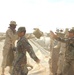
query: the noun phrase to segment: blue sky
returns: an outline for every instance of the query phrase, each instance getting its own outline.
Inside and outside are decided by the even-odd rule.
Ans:
[[[27,28],[27,32],[32,32],[33,28],[35,27],[39,27],[42,31],[47,32],[48,32],[51,30],[49,29],[54,30],[57,28],[70,28],[74,26],[74,1],[72,0],[0,0],[0,32],[5,32],[7,29],[11,20],[15,20],[16,21],[18,25],[17,24],[17,28],[21,26],[25,26]]]

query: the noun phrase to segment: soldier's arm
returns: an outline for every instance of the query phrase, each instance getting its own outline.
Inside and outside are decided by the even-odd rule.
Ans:
[[[62,38],[58,37],[54,39],[56,39],[56,40],[61,42],[66,43],[70,40],[66,38]]]
[[[27,40],[21,42],[23,42],[23,47],[26,48],[27,51],[30,55],[32,59],[38,63],[39,63],[40,60],[38,58],[33,50],[32,46],[31,46]]]
[[[65,43],[69,41],[69,39],[65,38],[58,37],[58,36],[51,31],[50,30],[51,36],[51,37],[57,40],[58,41]]]
[[[18,35],[15,33],[14,35],[13,32],[11,30],[7,30],[6,34],[9,36],[11,40],[15,40],[18,39]]]

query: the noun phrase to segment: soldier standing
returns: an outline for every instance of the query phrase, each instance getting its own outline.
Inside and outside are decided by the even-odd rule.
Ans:
[[[52,54],[54,46],[54,42],[55,40],[51,37],[51,33],[50,35],[50,57],[48,63],[49,63],[49,67],[51,74],[53,72],[52,69]]]
[[[62,39],[64,38],[61,38],[56,35],[51,31],[49,32],[52,34],[52,38],[54,38],[59,41],[66,43],[66,47],[65,56],[65,61],[62,73],[61,75],[68,75],[69,70],[72,65],[74,71],[74,29],[71,29],[68,33],[68,38]]]
[[[61,41],[61,45],[59,54],[58,67],[57,71],[57,75],[61,75],[64,63],[65,53],[66,47],[66,43],[62,43]],[[66,28],[64,33],[65,35],[64,34],[63,38],[67,38],[69,29],[67,28]]]
[[[49,64],[51,65],[49,67],[50,67],[51,72],[53,75],[56,75],[57,72],[57,62],[58,62],[58,57],[59,57],[59,49],[60,49],[61,43],[57,41],[54,38],[52,38],[52,35],[50,35],[51,40],[50,40],[50,53],[51,55],[50,55],[51,56],[51,59],[49,59],[49,61],[50,63]],[[57,34],[59,36],[61,35],[61,33]],[[56,33],[58,33],[56,32]],[[54,62],[54,61],[56,61]],[[51,34],[51,33],[50,34]],[[59,34],[60,34],[60,35]]]
[[[36,55],[35,54],[32,47],[29,43],[27,39],[25,37],[26,30],[25,27],[19,27],[17,33],[19,37],[19,40],[18,40],[16,49],[17,53],[17,57],[13,65],[13,70],[11,75],[27,75],[28,73],[27,64],[27,60],[26,53],[27,51],[30,55],[33,60],[34,58],[34,62],[35,60],[38,64],[40,61]]]
[[[10,21],[10,25],[9,23],[10,26],[6,32],[5,43],[4,44],[3,51],[3,55],[2,68],[2,75],[4,75],[4,71],[7,66],[11,67],[10,68],[10,69],[9,73],[11,71],[13,59],[14,59],[14,54],[12,50],[13,46],[14,48],[16,37],[17,39],[16,33],[16,29],[15,31],[16,25],[17,25],[15,21]]]

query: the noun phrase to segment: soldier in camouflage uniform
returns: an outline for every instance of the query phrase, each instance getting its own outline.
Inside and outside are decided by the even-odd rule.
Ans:
[[[8,65],[10,67],[10,71],[11,71],[13,59],[14,59],[14,54],[12,50],[12,48],[13,48],[15,44],[15,40],[17,39],[16,30],[15,31],[16,25],[17,25],[15,21],[10,21],[10,25],[9,23],[10,27],[7,29],[6,34],[5,41],[3,49],[3,55],[2,68],[2,75],[4,75],[4,70]]]
[[[53,72],[52,69],[52,54],[54,46],[54,41],[56,41],[52,38],[51,37],[51,33],[50,36],[50,57],[48,63],[49,63],[49,67],[51,74]]]
[[[57,65],[59,54],[59,49],[61,45],[62,44],[51,37],[51,36],[51,32],[50,34],[50,38],[51,38],[50,41],[50,55],[51,59],[50,57],[49,62],[50,65],[49,65],[51,73],[53,74],[51,75],[56,75],[57,71],[57,67],[58,69]],[[62,33],[58,33],[56,32],[59,37],[61,34]],[[54,63],[54,61],[55,61],[55,62]]]
[[[28,73],[27,64],[27,60],[26,53],[27,51],[30,55],[33,60],[34,58],[34,62],[35,60],[38,64],[40,61],[36,55],[35,54],[32,47],[29,43],[27,39],[26,39],[24,35],[25,35],[26,31],[25,27],[21,27],[19,28],[18,29],[17,33],[19,37],[19,39],[17,43],[16,51],[17,53],[17,57],[13,65],[13,70],[11,75],[27,75]]]
[[[66,47],[66,43],[62,43],[61,41],[61,45],[59,54],[58,67],[57,71],[57,75],[60,75],[62,72],[63,67],[64,63],[65,53]],[[67,28],[66,27],[63,38],[67,38],[68,33],[69,29]]]
[[[52,34],[52,38],[54,38],[59,41],[66,43],[66,47],[65,56],[65,61],[62,73],[61,75],[68,75],[69,70],[72,65],[74,71],[74,29],[72,29],[69,31],[68,38],[64,39],[65,38],[61,38],[56,35],[51,31],[49,32]]]

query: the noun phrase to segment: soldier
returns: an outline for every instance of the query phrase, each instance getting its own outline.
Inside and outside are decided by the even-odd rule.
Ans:
[[[40,61],[36,55],[35,54],[32,47],[29,43],[27,39],[26,39],[24,35],[25,35],[26,31],[25,27],[19,27],[17,33],[19,37],[19,39],[17,43],[16,52],[17,50],[17,57],[13,65],[13,70],[11,75],[27,75],[28,73],[27,64],[27,60],[26,53],[27,51],[30,55],[33,60],[34,58],[34,62],[35,60],[38,64]]]
[[[64,61],[65,56],[66,44],[61,42],[61,46],[59,54],[58,67],[57,71],[57,75],[61,75],[63,67]],[[64,34],[63,38],[67,38],[68,33],[69,29],[67,28],[66,28],[64,33],[65,35]]]
[[[5,41],[3,49],[3,55],[2,68],[2,75],[4,75],[4,70],[8,65],[10,67],[10,71],[9,72],[11,71],[13,59],[14,59],[14,55],[12,49],[14,47],[16,38],[17,38],[16,33],[16,29],[15,31],[16,25],[17,25],[15,21],[10,21],[10,25],[9,23],[10,27],[7,29],[6,34]]]
[[[50,53],[51,55],[50,56],[51,56],[51,59],[49,59],[49,61],[50,63],[49,64],[51,65],[49,66],[51,71],[51,72],[53,75],[56,75],[58,66],[57,66],[58,58],[59,58],[59,51],[61,51],[59,50],[60,49],[61,43],[57,41],[54,38],[51,37],[51,35],[50,35],[50,38],[51,38],[50,40]],[[59,33],[56,32],[58,36],[62,35],[62,33],[59,32]],[[54,61],[56,61],[54,62]],[[51,34],[51,33],[50,33]]]
[[[49,67],[51,74],[53,72],[52,69],[52,54],[54,46],[54,40],[55,39],[51,38],[51,33],[50,35],[50,57],[48,63],[49,63]]]
[[[74,29],[70,29],[72,30],[68,31],[68,38],[63,39],[65,38],[61,38],[56,35],[51,31],[49,32],[52,34],[52,38],[54,38],[59,41],[66,43],[66,47],[65,56],[65,61],[62,73],[61,75],[68,75],[69,70],[72,65],[74,71]]]

